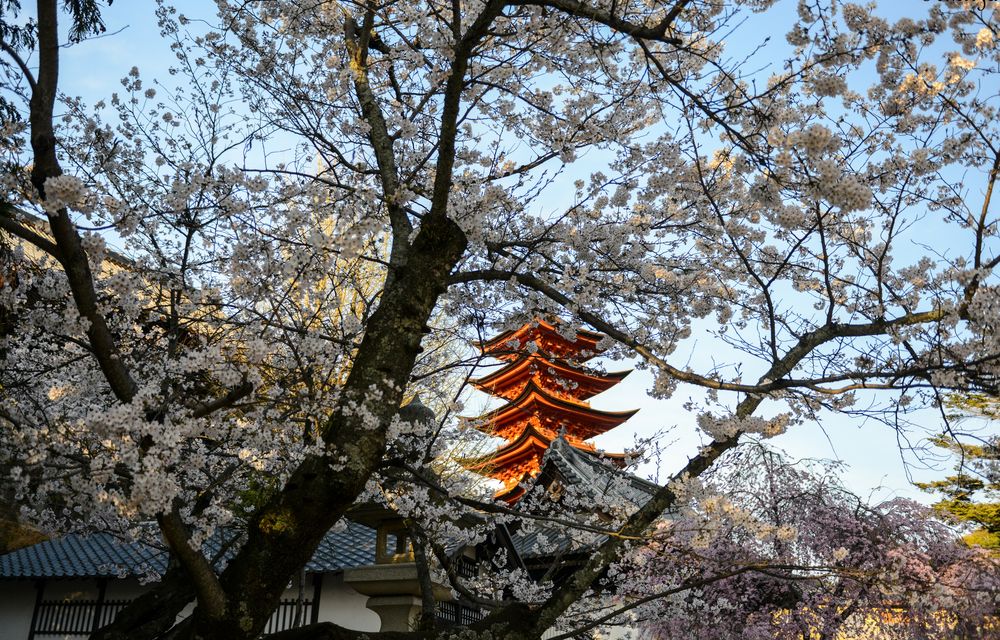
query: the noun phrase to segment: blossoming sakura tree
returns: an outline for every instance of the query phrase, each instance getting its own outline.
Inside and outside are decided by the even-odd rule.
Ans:
[[[641,507],[538,515],[549,526],[590,536],[588,557],[537,580],[511,569],[500,586],[455,580],[453,587],[492,612],[468,630],[438,629],[427,615],[418,630],[390,637],[538,638],[549,629],[567,639],[655,601],[657,618],[724,619],[732,633],[809,637],[808,612],[850,612],[879,593],[882,603],[919,603],[923,611],[983,611],[971,593],[995,593],[995,572],[946,581],[981,562],[933,563],[926,535],[876,535],[881,561],[853,534],[876,522],[918,530],[916,510],[898,518],[858,517],[842,530],[775,521],[778,513],[842,513],[843,499],[767,510],[706,495],[700,478],[739,463],[740,446],[834,411],[871,429],[886,424],[913,441],[943,391],[998,391],[998,249],[994,189],[1000,164],[997,106],[1000,6],[983,0],[914,3],[901,18],[887,6],[801,0],[795,10],[769,0],[475,0],[467,2],[217,1],[215,16],[185,16],[161,3],[154,16],[174,55],[178,87],[155,84],[135,68],[96,106],[60,93],[59,64],[65,48],[102,30],[100,2],[37,0],[30,12],[9,0],[0,2],[2,201],[0,205],[0,446],[4,483],[28,519],[56,533],[98,527],[133,536],[149,535],[136,523],[153,521],[173,560],[157,585],[97,635],[106,638],[257,638],[282,593],[328,530],[360,502],[387,501],[409,524],[427,585],[441,539],[471,539],[526,513],[467,491],[435,461],[453,438],[451,425],[399,419],[400,404],[419,389],[445,394],[465,355],[453,345],[546,316],[608,336],[605,357],[636,359],[657,376],[651,394],[664,399],[682,387],[706,392],[694,407],[704,440]],[[244,532],[220,572],[200,549],[219,526]],[[358,632],[323,623],[284,633],[284,638],[357,638]],[[702,520],[697,532],[670,537],[667,512]],[[636,594],[643,567],[665,565],[653,590]],[[731,582],[711,590],[727,574],[743,576],[746,598],[733,605]],[[728,569],[713,574],[679,570],[699,556]],[[679,624],[663,623],[658,638],[684,634]],[[175,627],[176,614],[193,599],[194,614]],[[816,589],[791,589],[805,575]]]

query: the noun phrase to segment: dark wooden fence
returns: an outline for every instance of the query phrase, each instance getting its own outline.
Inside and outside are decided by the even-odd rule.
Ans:
[[[436,617],[438,621],[446,625],[469,626],[483,619],[486,615],[480,610],[472,606],[458,602],[438,602],[436,609]]]
[[[37,636],[88,636],[95,630],[113,621],[117,615],[130,601],[126,600],[76,600],[72,601],[54,600],[40,600],[38,604],[28,638],[32,640]],[[468,626],[482,619],[485,615],[479,609],[461,602],[438,602],[435,615],[442,624]],[[294,599],[286,599],[281,601],[265,627],[265,635],[292,628],[296,619],[296,613],[299,603]],[[312,599],[305,599],[301,604],[301,611],[298,617],[300,625],[310,624],[313,605]]]
[[[73,601],[51,600],[42,600],[38,604],[29,638],[39,635],[89,635],[95,630],[111,622],[117,616],[118,612],[128,604],[130,600],[77,600]]]
[[[75,600],[71,601],[55,600],[43,600],[38,603],[28,640],[32,640],[37,636],[57,635],[62,636],[88,636],[97,629],[113,621],[119,613],[131,600]],[[264,633],[268,634],[292,628],[296,618],[297,599],[284,599],[268,621]],[[313,601],[307,599],[302,602],[299,624],[304,625],[310,623]]]
[[[284,630],[293,628],[296,618],[296,610],[299,602],[295,599],[285,599],[280,602],[279,606],[272,615],[265,628],[265,634],[275,633]],[[303,599],[301,607],[301,613],[298,618],[299,626],[310,624],[313,602],[309,599]]]

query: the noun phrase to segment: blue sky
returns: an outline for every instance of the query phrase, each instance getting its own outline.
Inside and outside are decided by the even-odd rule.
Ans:
[[[64,50],[61,87],[67,94],[83,96],[89,103],[108,98],[112,92],[122,90],[119,81],[134,66],[138,66],[148,87],[154,78],[162,78],[168,86],[172,83],[167,71],[174,58],[167,45],[159,36],[154,17],[155,3],[149,0],[119,0],[103,11],[109,34]],[[838,458],[850,465],[844,479],[849,488],[862,495],[873,494],[880,498],[901,495],[925,501],[929,498],[909,485],[895,430],[876,423],[864,425],[838,416],[831,416],[821,424],[800,425],[772,441],[795,457],[821,457]],[[607,410],[642,409],[629,422],[598,440],[599,445],[611,450],[621,450],[633,444],[633,434],[645,435],[667,427],[675,427],[667,439],[674,442],[665,452],[660,473],[662,477],[676,469],[697,452],[700,437],[694,426],[694,417],[682,406],[690,396],[701,397],[697,389],[682,386],[671,400],[659,401],[649,398],[646,392],[653,384],[649,372],[635,371],[621,384],[596,398],[593,406]],[[707,365],[715,354],[692,341],[677,356],[677,362],[690,358],[691,366]],[[201,1],[177,2],[180,12],[192,17],[211,16],[213,3]],[[739,31],[757,37],[774,29],[760,18],[754,18]],[[938,476],[951,465],[946,464],[936,471],[921,471],[912,457],[907,459],[918,479]],[[784,45],[783,32],[772,32],[772,47],[777,65]],[[473,395],[469,400],[468,413],[487,406],[487,398]],[[922,420],[932,428],[939,420],[934,412],[928,410]],[[750,45],[751,40],[733,40],[733,52]],[[906,2],[888,3],[894,13],[905,11]],[[610,370],[625,368],[627,363],[607,363]],[[794,10],[794,3],[785,3],[787,12]]]

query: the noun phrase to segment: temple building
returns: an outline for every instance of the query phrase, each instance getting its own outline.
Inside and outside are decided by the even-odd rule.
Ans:
[[[543,458],[555,439],[560,438],[580,453],[621,462],[626,455],[600,452],[588,440],[626,422],[637,410],[619,412],[603,411],[590,406],[589,399],[619,383],[629,372],[604,373],[585,366],[585,362],[600,354],[603,334],[580,330],[569,338],[558,324],[537,319],[515,330],[506,332],[479,345],[482,353],[505,363],[501,368],[472,382],[477,389],[507,401],[503,406],[475,418],[465,418],[467,424],[488,435],[504,439],[504,444],[488,454],[458,460],[466,469],[501,482],[503,486],[495,493],[496,498],[512,504],[522,497],[530,483],[541,471]]]

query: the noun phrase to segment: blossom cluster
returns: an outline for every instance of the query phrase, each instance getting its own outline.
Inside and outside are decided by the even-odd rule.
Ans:
[[[56,215],[61,209],[70,208],[85,213],[89,212],[92,208],[88,191],[83,182],[76,176],[64,174],[46,179],[45,185],[45,198],[42,203],[42,207],[49,215]]]
[[[699,429],[716,441],[720,441],[744,434],[758,434],[768,438],[783,434],[794,420],[790,413],[783,413],[771,418],[764,418],[755,416],[745,417],[732,416],[720,417],[707,413],[700,413],[697,418],[697,424]]]

